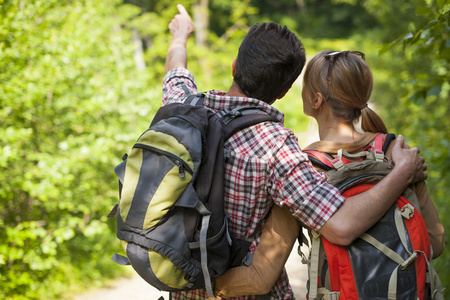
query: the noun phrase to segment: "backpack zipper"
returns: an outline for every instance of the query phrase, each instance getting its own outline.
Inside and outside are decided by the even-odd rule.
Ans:
[[[176,155],[172,153],[165,151],[155,147],[139,143],[136,143],[133,148],[138,148],[148,150],[165,156],[166,157],[179,168],[179,177],[181,178],[185,178],[185,171],[186,171],[193,176],[193,172],[189,165],[182,159]]]

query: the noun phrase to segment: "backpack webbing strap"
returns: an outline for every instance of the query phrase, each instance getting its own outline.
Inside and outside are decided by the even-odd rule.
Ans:
[[[204,101],[205,94],[203,93],[198,93],[193,95],[191,94],[190,93],[184,102],[184,104],[185,104],[193,106],[202,106]]]
[[[206,242],[207,238],[207,234],[211,213],[205,206],[201,201],[198,201],[196,207],[199,213],[203,215],[201,228],[200,233],[200,246],[201,266],[204,278],[206,291],[207,291],[208,297],[215,297],[212,290],[211,279],[208,267],[207,260],[207,244]]]
[[[430,286],[431,294],[431,299],[443,299],[442,291],[444,290],[441,282],[439,277],[430,260],[432,259],[433,253],[431,245],[430,246],[430,259],[429,261],[426,255],[423,251],[416,250],[412,253],[408,250],[407,243],[406,230],[403,224],[403,218],[408,219],[412,217],[414,213],[415,208],[410,204],[406,204],[401,210],[397,209],[395,211],[394,218],[396,227],[400,237],[402,243],[404,248],[411,257],[414,253],[418,253],[423,255],[427,265],[427,275],[426,283]]]
[[[383,153],[386,153],[386,151],[393,139],[394,141],[395,137],[395,134],[390,133],[386,134],[380,133],[374,138],[370,144],[371,146],[375,148],[383,151]]]
[[[443,286],[441,281],[436,271],[430,261],[426,260],[428,269],[426,276],[427,276],[426,281],[426,282],[430,287],[431,291],[431,299],[442,300],[444,300],[444,297],[442,293],[445,289]]]
[[[407,260],[409,263],[408,258],[406,261],[397,253],[370,235],[366,233],[364,233],[358,238],[360,238],[373,246],[383,253],[385,255],[395,262],[400,265],[404,264]]]
[[[188,88],[185,82],[182,82],[181,86],[184,91],[188,96],[191,95],[191,92]]]
[[[353,154],[349,153],[343,149],[338,150],[336,159],[333,162],[333,166],[337,169],[341,168],[342,166],[352,162],[345,159],[344,156],[354,158],[363,158],[365,157],[366,159],[380,161],[380,162],[384,160],[384,154],[380,149],[374,148],[370,148],[367,150],[356,153]]]
[[[210,215],[204,215],[202,221],[202,227],[200,233],[200,243],[201,263],[202,271],[204,276],[205,286],[208,296],[209,297],[214,297],[212,290],[211,280],[208,268],[207,261],[207,248],[206,243],[208,224],[209,226]]]
[[[232,242],[228,228],[228,223],[226,217],[224,220],[224,223],[222,227],[218,233],[214,236],[206,240],[206,244],[207,246],[212,244],[218,240],[219,240],[223,233],[225,232],[226,235],[229,243],[231,246]],[[192,249],[197,249],[201,247],[200,244],[200,242],[193,242],[189,243],[189,248]]]
[[[370,142],[370,146],[381,150],[383,147],[385,139],[385,134],[381,133],[379,134],[377,134],[374,139]]]
[[[408,248],[407,239],[407,235],[404,224],[403,223],[403,219],[401,218],[410,219],[414,214],[414,207],[410,204],[408,204],[403,207],[402,207],[401,211],[397,208],[394,213],[394,218],[396,229],[399,235],[401,243],[405,249],[406,252],[410,255],[412,255]]]
[[[309,284],[308,299],[317,299],[318,293],[318,281],[319,273],[318,275],[319,263],[319,254],[321,242],[321,238],[319,233],[315,231],[311,231],[312,233],[311,249],[310,258],[311,260],[310,265]]]
[[[340,292],[333,292],[325,288],[322,287],[318,289],[318,295],[323,297],[319,298],[321,299],[326,300],[339,300],[340,294]]]
[[[116,253],[114,253],[111,259],[116,263],[123,266],[127,265],[131,265],[131,264],[127,257],[122,255],[120,255]]]
[[[424,254],[422,251],[415,251],[412,253],[405,248],[410,256],[405,260],[397,253],[388,247],[383,244],[373,237],[366,233],[364,233],[359,237],[376,248],[389,258],[399,265],[395,268],[390,277],[388,287],[388,300],[395,300],[397,295],[397,285],[398,269],[400,268],[403,270],[417,259],[417,255],[421,253]],[[396,214],[400,210],[396,209]],[[404,227],[402,231],[405,231]],[[406,238],[406,233],[404,233],[404,234]]]
[[[324,287],[318,287],[319,277],[318,271],[319,269],[319,260],[321,244],[321,236],[319,232],[315,231],[311,231],[312,235],[311,247],[310,260],[309,277],[309,281],[308,300],[322,299],[327,300],[338,300],[340,295],[340,291],[331,291]]]

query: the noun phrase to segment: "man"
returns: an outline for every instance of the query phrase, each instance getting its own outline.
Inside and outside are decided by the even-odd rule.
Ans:
[[[225,147],[232,150],[225,167],[225,209],[231,218],[230,231],[238,238],[256,237],[250,251],[256,247],[261,231],[261,224],[273,204],[288,207],[293,216],[307,226],[318,231],[333,243],[347,245],[376,222],[409,184],[426,178],[424,161],[417,155],[419,151],[415,148],[408,150],[402,149],[403,139],[400,135],[393,150],[393,157],[396,167],[388,176],[375,187],[367,192],[347,199],[344,204],[344,199],[335,188],[326,183],[326,178],[315,171],[307,157],[301,150],[292,131],[281,125],[285,115],[270,105],[285,95],[301,72],[305,62],[305,55],[303,45],[293,33],[286,28],[272,23],[264,23],[253,26],[240,46],[238,56],[232,63],[233,82],[228,92],[213,90],[206,94],[204,106],[214,111],[225,108],[232,109],[241,106],[261,106],[269,114],[277,118],[282,122],[266,122],[241,130],[235,134],[225,143]],[[163,85],[163,105],[175,102],[183,102],[188,95],[198,92],[194,77],[187,69],[187,57],[186,42],[196,27],[183,6],[178,4],[179,13],[168,25],[173,38],[166,57],[166,74]],[[272,297],[279,299],[292,299],[293,295],[284,270],[271,292]],[[175,299],[207,299],[206,292],[202,290],[174,294]],[[355,216],[365,215],[363,219]]]

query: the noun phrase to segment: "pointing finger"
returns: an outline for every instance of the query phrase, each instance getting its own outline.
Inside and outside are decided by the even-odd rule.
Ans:
[[[185,8],[182,4],[178,4],[177,6],[178,10],[181,15],[188,15],[188,14]]]

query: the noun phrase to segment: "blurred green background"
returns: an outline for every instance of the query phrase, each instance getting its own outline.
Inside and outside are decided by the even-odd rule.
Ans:
[[[83,0],[0,0],[0,299],[66,299],[81,290],[96,286],[124,274],[124,268],[113,263],[109,257],[121,248],[115,237],[115,224],[105,216],[118,200],[117,182],[113,170],[141,132],[146,129],[161,102],[164,61],[170,38],[167,25],[178,10],[172,0]],[[409,145],[420,147],[429,167],[428,187],[446,229],[450,233],[449,208],[450,181],[449,134],[450,125],[449,76],[450,43],[449,2],[445,0],[192,0],[182,2],[196,21],[197,32],[189,41],[189,67],[195,75],[200,90],[227,89],[231,83],[231,62],[236,55],[238,46],[250,26],[260,21],[271,21],[286,25],[300,36],[306,47],[308,58],[323,49],[364,51],[375,76],[375,87],[371,102],[386,122],[391,132],[404,134]],[[306,132],[311,121],[302,114],[301,85],[297,85],[276,106],[286,113],[286,126],[300,134]],[[450,284],[450,257],[447,250],[434,264],[445,286]]]

